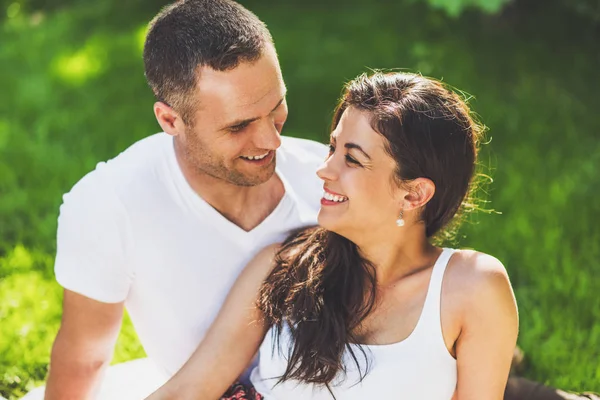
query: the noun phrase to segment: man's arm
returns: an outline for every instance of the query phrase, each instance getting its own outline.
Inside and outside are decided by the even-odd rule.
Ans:
[[[86,175],[64,196],[58,219],[55,271],[57,281],[64,288],[63,313],[62,322],[53,347],[46,390],[46,400],[90,399],[99,385],[104,370],[111,360],[114,346],[120,327],[123,314],[123,302],[127,297],[134,274],[133,269],[134,265],[128,258],[133,248],[129,213],[109,183],[112,175],[107,173],[105,164],[99,164],[96,170]]]
[[[92,398],[98,388],[106,366],[110,363],[113,353],[115,343],[120,329],[123,313],[123,302],[117,303],[103,303],[65,289],[64,294],[62,323],[53,346],[45,397],[46,400],[83,400]]]

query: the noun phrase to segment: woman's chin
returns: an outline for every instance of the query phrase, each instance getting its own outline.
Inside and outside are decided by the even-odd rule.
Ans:
[[[318,214],[317,217],[317,221],[318,225],[328,230],[331,230],[333,224],[333,218],[321,209]]]
[[[340,218],[336,216],[331,215],[328,213],[321,210],[318,214],[317,221],[319,226],[329,231],[340,234],[341,229]]]

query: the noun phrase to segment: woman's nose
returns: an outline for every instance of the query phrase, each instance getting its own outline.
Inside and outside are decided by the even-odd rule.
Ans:
[[[337,180],[338,174],[336,170],[334,164],[334,155],[330,155],[324,162],[317,170],[317,174],[319,178],[325,181],[333,181]]]

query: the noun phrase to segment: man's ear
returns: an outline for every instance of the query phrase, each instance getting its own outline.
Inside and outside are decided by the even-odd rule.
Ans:
[[[172,107],[165,103],[160,101],[155,103],[153,108],[155,116],[159,124],[164,132],[170,135],[175,136],[179,135],[185,131],[185,124],[180,116]]]
[[[429,178],[417,178],[409,183],[408,191],[404,198],[404,209],[408,210],[421,208],[429,202],[435,193],[435,184]]]

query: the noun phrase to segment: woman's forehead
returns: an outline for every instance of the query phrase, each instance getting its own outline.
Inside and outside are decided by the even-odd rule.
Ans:
[[[331,140],[350,142],[356,142],[360,144],[375,146],[382,143],[384,139],[379,133],[375,131],[371,125],[371,114],[367,111],[357,109],[353,107],[348,107],[343,113],[338,124],[331,134]]]

